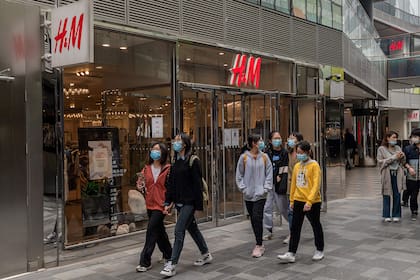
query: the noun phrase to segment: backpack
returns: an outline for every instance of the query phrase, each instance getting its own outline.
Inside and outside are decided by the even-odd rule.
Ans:
[[[244,172],[245,170],[246,164],[248,156],[245,152],[243,159],[244,163]],[[264,167],[268,166],[267,165],[267,158],[263,153],[263,157],[262,155],[264,163]]]
[[[203,177],[202,176],[202,181],[203,189],[202,187],[203,203],[205,205],[209,204],[208,203],[209,198],[208,185]],[[191,155],[189,160],[189,164],[190,168],[191,168],[195,159],[199,159],[198,156],[194,155]]]

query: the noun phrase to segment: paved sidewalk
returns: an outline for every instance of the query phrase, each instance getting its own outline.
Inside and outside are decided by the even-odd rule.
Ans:
[[[281,242],[287,233],[286,226],[275,230],[273,240],[265,242],[266,254],[258,259],[251,258],[251,251],[255,243],[249,221],[244,221],[216,228],[204,229],[203,233],[215,258],[213,263],[202,267],[194,267],[192,264],[199,254],[198,250],[188,234],[177,271],[177,275],[170,279],[236,279],[314,279],[318,280],[337,279],[401,279],[420,280],[420,221],[411,222],[408,208],[403,208],[403,218],[401,223],[384,223],[381,219],[381,204],[380,187],[376,169],[361,169],[345,175],[350,182],[345,189],[347,198],[328,202],[328,213],[323,213],[321,218],[324,228],[326,244],[324,260],[315,263],[311,259],[314,249],[312,233],[309,223],[305,222],[302,236],[295,264],[282,264],[275,258],[278,254],[286,252],[288,247]],[[156,248],[152,270],[145,273],[135,273],[135,267],[138,262],[138,253],[143,244],[139,244],[124,251],[104,256],[97,257],[81,262],[24,275],[13,278],[18,280],[33,279],[49,279],[56,280],[79,279],[103,280],[130,279],[163,279],[159,274],[162,266],[156,262],[159,254]]]

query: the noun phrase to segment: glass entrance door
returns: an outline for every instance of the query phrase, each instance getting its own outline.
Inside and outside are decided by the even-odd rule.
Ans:
[[[279,117],[283,114],[279,113],[280,107],[277,98],[281,97],[265,94],[254,94],[233,92],[209,88],[181,87],[181,111],[182,125],[181,130],[189,134],[192,138],[195,151],[202,161],[203,175],[209,185],[210,201],[204,212],[198,216],[203,221],[213,221],[217,226],[220,220],[243,214],[244,210],[242,193],[238,191],[235,180],[237,162],[244,149],[248,135],[253,134],[259,134],[268,141],[268,134],[273,129],[279,129],[281,121]]]

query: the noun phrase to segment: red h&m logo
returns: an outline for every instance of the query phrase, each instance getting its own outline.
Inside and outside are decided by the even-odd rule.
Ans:
[[[79,17],[79,21],[77,22],[77,16],[73,16],[71,23],[70,30],[67,37],[67,30],[68,16],[64,20],[60,20],[59,24],[58,33],[54,38],[55,42],[54,53],[58,52],[57,51],[57,47],[59,46],[59,53],[62,53],[64,46],[64,49],[70,50],[70,48],[75,48],[77,47],[80,51],[83,28],[83,24],[84,14],[82,13]],[[77,23],[77,27],[76,24]]]
[[[259,89],[260,80],[261,64],[261,57],[254,58],[256,57],[250,56],[247,60],[247,56],[243,54],[237,54],[234,61],[233,66],[230,70],[231,74],[229,85],[234,85],[238,87],[249,85]]]
[[[390,52],[393,52],[402,50],[404,45],[404,41],[402,40],[398,40],[400,41],[394,41],[390,44],[389,49]]]

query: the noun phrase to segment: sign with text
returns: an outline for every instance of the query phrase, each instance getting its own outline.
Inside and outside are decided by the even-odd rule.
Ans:
[[[229,85],[233,85],[238,87],[245,86],[252,86],[257,89],[259,88],[260,82],[261,62],[261,58],[259,57],[248,56],[244,54],[237,54],[234,59],[232,68],[230,69],[231,75],[229,81]]]
[[[51,16],[52,22],[51,26],[52,38],[52,67],[57,67],[66,66],[84,63],[93,63],[93,50],[94,46],[93,37],[93,14],[92,1],[86,0],[82,0],[75,3],[54,9]]]
[[[414,110],[410,112],[409,111],[407,118],[409,122],[419,122],[420,120],[420,110]]]

